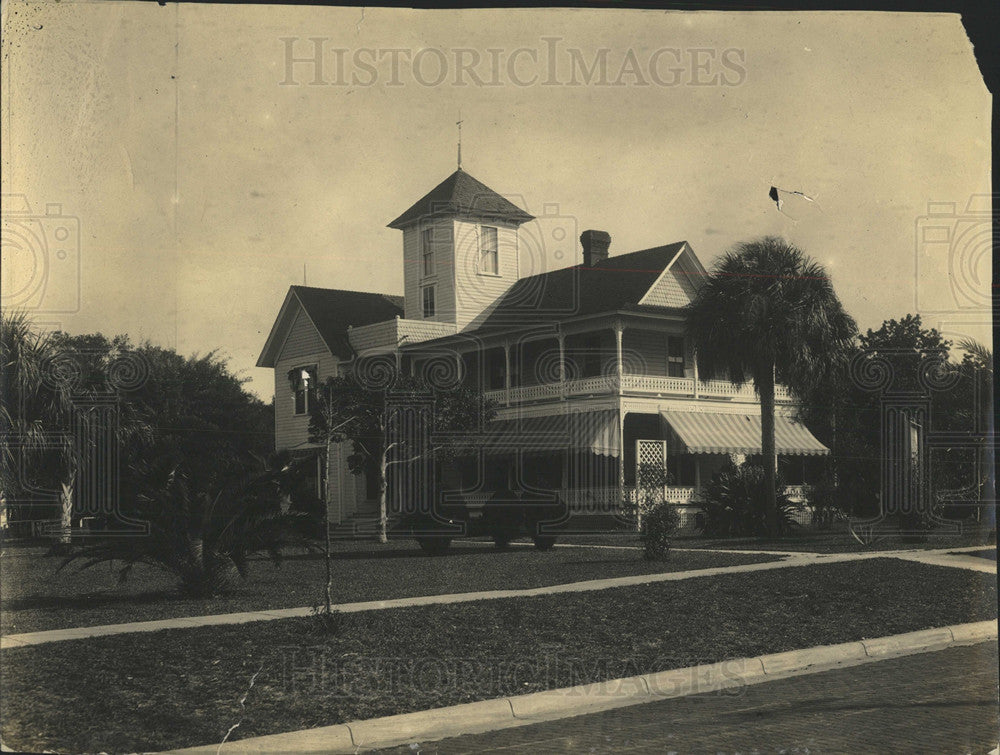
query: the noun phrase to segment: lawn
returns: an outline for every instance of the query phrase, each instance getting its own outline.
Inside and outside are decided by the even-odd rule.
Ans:
[[[307,606],[320,601],[325,577],[323,560],[316,555],[290,557],[278,568],[265,559],[252,562],[251,578],[230,595],[210,600],[187,599],[176,593],[172,576],[150,567],[137,567],[124,586],[117,585],[116,574],[103,564],[81,572],[74,564],[57,574],[60,559],[43,557],[41,549],[5,548],[0,557],[0,632],[11,634],[51,629],[244,611]],[[411,541],[379,546],[372,543],[338,543],[334,572],[334,601],[348,602],[474,591],[536,587],[587,580],[772,561],[772,556],[677,552],[666,562],[645,562],[638,551],[597,548],[559,548],[541,553],[530,547],[517,547],[508,552],[497,552],[488,543],[460,543],[443,557],[426,557]]]
[[[77,640],[8,650],[0,658],[5,691],[0,706],[3,741],[14,749],[82,752],[154,750],[218,742],[235,722],[233,739],[294,730],[693,665],[996,617],[996,579],[991,575],[886,558],[692,579],[580,593],[346,614],[340,635],[323,635],[308,618]]]
[[[860,553],[887,550],[920,550],[965,547],[992,543],[992,532],[970,532],[965,534],[933,533],[923,542],[911,542],[898,535],[887,535],[870,545],[863,545],[845,531],[820,531],[809,529],[791,533],[786,537],[763,538],[730,538],[678,537],[673,542],[673,547],[684,550],[691,549],[748,550],[829,553]],[[624,531],[611,533],[562,537],[559,542],[585,545],[639,545],[636,533]]]

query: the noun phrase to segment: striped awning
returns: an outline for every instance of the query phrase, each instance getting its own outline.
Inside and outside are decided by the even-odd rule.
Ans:
[[[620,455],[620,438],[618,417],[616,410],[597,410],[586,412],[571,412],[541,417],[522,417],[496,421],[490,424],[478,445],[483,452],[490,454],[513,453],[519,451],[528,453],[550,451],[584,451],[615,457]]]
[[[728,453],[761,454],[761,421],[759,415],[676,411],[667,411],[660,414],[677,434],[689,453],[717,454]],[[777,415],[775,419],[775,440],[777,453],[785,455],[826,455],[830,450],[817,440],[806,427],[789,417]]]

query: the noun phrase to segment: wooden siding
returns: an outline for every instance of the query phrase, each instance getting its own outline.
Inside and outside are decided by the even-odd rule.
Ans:
[[[287,373],[293,368],[313,364],[317,365],[317,376],[320,381],[337,373],[338,359],[332,355],[306,314],[299,309],[283,345],[278,353],[274,368],[275,391],[275,450],[308,447],[308,416],[294,414],[294,400]]]
[[[695,292],[694,287],[686,274],[678,269],[676,264],[667,271],[647,294],[644,300],[646,304],[658,306],[681,307],[686,305],[693,299]]]
[[[456,326],[459,331],[477,327],[493,309],[501,298],[518,279],[518,265],[519,243],[517,226],[500,223],[479,223],[457,220],[454,223],[455,255],[455,285],[454,289]],[[497,228],[498,275],[479,273],[481,228],[484,226]]]
[[[443,322],[454,322],[455,302],[454,290],[453,223],[447,218],[430,223],[418,223],[403,231],[404,263],[404,315],[406,319],[423,320],[421,287],[425,284],[435,285],[435,315],[428,320]],[[422,274],[421,238],[423,229],[431,227],[435,230],[432,245],[434,252],[434,274],[425,278]]]

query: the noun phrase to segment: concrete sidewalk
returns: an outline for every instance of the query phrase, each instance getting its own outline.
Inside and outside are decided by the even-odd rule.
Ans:
[[[953,548],[918,551],[884,551],[830,554],[800,553],[789,556],[786,560],[675,572],[657,573],[576,582],[533,588],[460,593],[338,604],[334,609],[346,613],[418,606],[451,604],[482,600],[537,596],[588,591],[730,574],[889,557],[904,559],[932,565],[996,573],[996,564],[980,558],[947,555],[960,550],[976,550],[980,547]],[[173,618],[161,620],[58,629],[5,636],[0,639],[0,650],[54,642],[131,633],[277,620],[309,616],[315,609],[305,607]]]
[[[517,727],[657,701],[761,683],[953,647],[997,640],[997,622],[983,621],[866,640],[767,655],[577,686],[337,725],[171,751],[177,755],[217,755],[223,753],[345,753]]]

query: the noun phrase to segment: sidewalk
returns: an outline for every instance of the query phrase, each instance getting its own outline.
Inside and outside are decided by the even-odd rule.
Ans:
[[[458,593],[340,604],[333,608],[346,613],[407,607],[458,603],[481,600],[537,596],[597,590],[728,574],[797,567],[822,563],[833,563],[889,557],[948,567],[995,573],[997,565],[979,557],[949,556],[949,552],[977,550],[982,547],[970,547],[920,551],[904,550],[830,554],[794,553],[785,560],[706,569],[591,580],[535,588]],[[184,617],[152,621],[60,629],[11,635],[0,638],[0,650],[61,641],[131,633],[276,620],[309,616],[314,611],[311,606],[296,608]],[[565,547],[584,547],[569,544]]]
[[[984,621],[854,642],[812,648],[650,674],[406,714],[285,733],[170,751],[176,755],[219,755],[223,753],[343,753],[429,741],[462,735],[496,731],[721,690],[738,690],[753,685],[933,651],[997,641],[997,626],[995,621]]]

